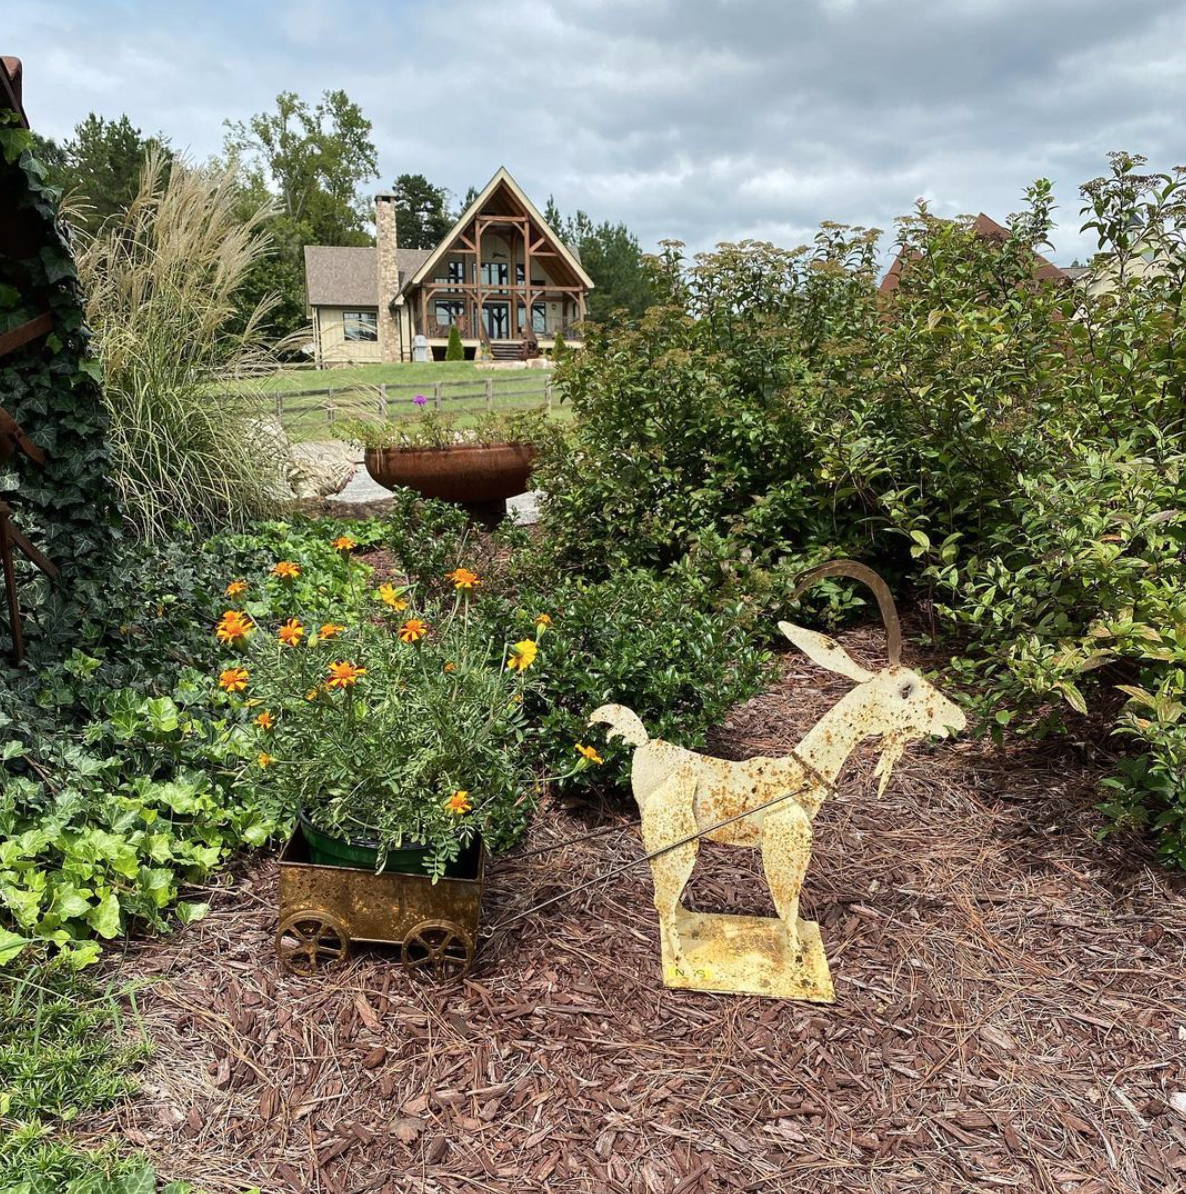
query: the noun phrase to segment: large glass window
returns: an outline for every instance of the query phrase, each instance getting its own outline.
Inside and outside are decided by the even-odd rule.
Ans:
[[[465,283],[465,260],[450,260],[447,264],[447,281],[453,283]]]
[[[488,336],[492,339],[506,339],[509,335],[509,303],[484,303],[483,308],[483,322]]]
[[[349,341],[377,341],[377,312],[359,311],[343,311],[344,340]]]
[[[481,269],[482,281],[484,285],[495,286],[504,286],[508,283],[509,270],[506,262],[483,262]]]
[[[547,307],[545,302],[533,302],[532,307],[532,330],[538,335],[547,333]],[[525,304],[519,303],[517,311],[518,326],[522,330],[526,324],[526,313]]]
[[[464,313],[465,304],[460,301],[443,301],[437,300],[435,304],[435,319],[438,325],[447,327],[460,321]]]

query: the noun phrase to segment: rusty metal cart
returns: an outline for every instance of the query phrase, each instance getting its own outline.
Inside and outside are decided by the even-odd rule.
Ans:
[[[275,948],[284,968],[300,976],[314,976],[347,960],[353,942],[395,945],[401,947],[403,967],[413,976],[446,983],[468,973],[474,954],[485,877],[486,851],[477,845],[474,878],[441,877],[435,884],[425,875],[313,864],[307,843],[299,825],[279,859],[280,919]]]

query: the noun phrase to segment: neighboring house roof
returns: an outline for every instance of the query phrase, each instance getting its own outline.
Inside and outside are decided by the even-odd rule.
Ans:
[[[318,246],[305,246],[307,300],[310,306],[378,307],[378,268],[377,249],[373,246],[358,247]],[[399,248],[397,258],[401,284],[416,271],[430,255],[432,250]]]
[[[1088,277],[1091,273],[1091,267],[1087,266],[1067,266],[1061,268],[1063,273],[1072,281],[1078,281]]]
[[[918,258],[917,250],[909,255],[903,247],[896,257],[879,286],[879,291],[883,294],[893,293],[900,286],[900,277],[907,258]],[[972,228],[975,233],[985,239],[1003,242],[1010,234],[1008,229],[982,212],[973,221]],[[1036,266],[1034,272],[1035,278],[1046,281],[1069,282],[1071,278],[1068,272],[1055,265],[1039,254],[1035,253]]]
[[[504,167],[500,167],[493,177],[461,215],[447,234],[411,277],[400,286],[402,291],[419,284],[429,277],[438,260],[447,253],[461,230],[483,208],[500,185],[505,185],[527,213],[546,233],[556,249],[585,287],[593,289],[594,283],[581,265],[579,258],[548,224],[538,210]]]
[[[29,128],[22,104],[22,64],[19,58],[10,56],[0,57],[0,106],[6,107],[18,113],[22,127]]]

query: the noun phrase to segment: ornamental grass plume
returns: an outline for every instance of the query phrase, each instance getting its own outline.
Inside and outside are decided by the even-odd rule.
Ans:
[[[271,295],[243,312],[242,296],[252,273],[273,248],[263,226],[271,215],[270,204],[245,211],[243,191],[233,169],[201,168],[153,150],[145,159],[138,193],[126,211],[107,220],[94,235],[76,230],[75,255],[102,382],[114,476],[124,515],[140,537],[151,541],[168,535],[179,513],[200,532],[239,527],[268,512],[281,492],[289,461],[286,443],[269,428],[265,394],[251,380],[277,370],[278,359],[262,328],[277,300]]]

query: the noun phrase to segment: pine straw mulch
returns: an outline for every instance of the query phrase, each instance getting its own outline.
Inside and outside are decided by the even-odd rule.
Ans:
[[[1095,841],[1093,776],[1077,760],[1028,746],[961,742],[909,751],[883,800],[875,799],[874,751],[861,749],[818,819],[803,913],[819,920],[838,995],[833,1007],[671,991],[659,984],[658,943],[646,867],[585,891],[495,935],[462,988],[438,990],[410,986],[391,952],[366,952],[333,977],[308,982],[278,974],[271,949],[276,917],[276,864],[259,861],[214,892],[211,917],[173,938],[132,948],[118,974],[155,980],[138,998],[155,1050],[136,1101],[78,1127],[84,1141],[117,1138],[146,1150],[164,1173],[219,1191],[472,1192],[946,1191],[1177,1191],[1186,1187],[1186,1121],[1169,1100],[1186,1086],[1186,885],[1157,870],[1135,845]],[[735,712],[719,745],[724,754],[783,753],[843,689],[799,656],[787,656],[782,683]],[[488,923],[642,854],[635,827],[540,857],[496,861],[485,909]],[[754,852],[706,846],[688,895],[697,908],[771,911]],[[543,809],[529,844],[559,842],[628,815],[625,809]],[[857,655],[875,660],[878,635],[864,630],[844,636]]]

